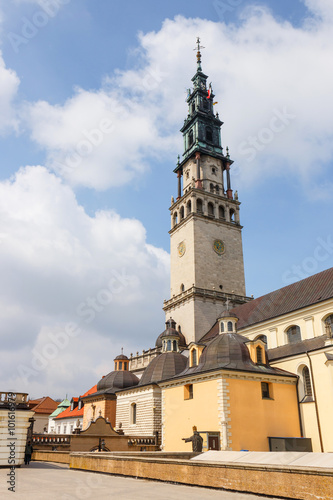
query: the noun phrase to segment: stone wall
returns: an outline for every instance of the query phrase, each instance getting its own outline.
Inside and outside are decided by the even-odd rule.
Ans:
[[[159,458],[142,457],[114,456],[86,454],[75,453],[70,456],[70,468],[148,479],[213,488],[219,488],[232,491],[243,492],[302,500],[333,500],[333,471],[329,469],[312,469],[308,467],[270,466],[263,466],[243,464],[233,464],[229,463],[219,464],[203,462],[199,463],[182,460]]]

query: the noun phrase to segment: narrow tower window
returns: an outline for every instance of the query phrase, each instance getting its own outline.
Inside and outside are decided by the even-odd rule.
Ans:
[[[231,209],[230,212],[230,222],[234,222],[235,220],[235,211]]]
[[[220,219],[224,219],[225,217],[225,210],[223,206],[219,206],[219,217]]]
[[[213,203],[209,202],[208,205],[208,216],[214,217],[214,207]]]
[[[197,199],[197,212],[199,213],[203,213],[203,204],[201,199]]]
[[[227,325],[228,331],[228,332],[232,332],[233,330],[233,324],[230,320]]]
[[[194,114],[195,110],[195,104],[193,101],[192,106],[192,114]]]
[[[191,201],[190,199],[187,203],[187,214],[188,216],[191,212]]]
[[[206,127],[206,141],[211,142],[213,141],[213,133],[211,128],[210,127]]]
[[[213,193],[214,193],[214,186],[211,182],[210,187],[210,192]]]
[[[189,146],[193,146],[192,145],[194,141],[194,138],[193,131],[192,129],[189,133]]]
[[[177,225],[178,221],[178,215],[176,211],[173,216],[173,226]]]
[[[180,220],[184,219],[184,207],[183,205],[180,209]]]

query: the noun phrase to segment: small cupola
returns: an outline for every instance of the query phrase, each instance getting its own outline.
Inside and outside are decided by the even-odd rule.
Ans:
[[[233,313],[231,311],[227,310],[226,309],[219,317],[217,321],[218,321],[219,325],[219,334],[228,333],[237,333],[237,323],[239,318]]]
[[[155,344],[157,348],[162,348],[162,352],[178,352],[186,348],[186,341],[184,336],[181,331],[180,325],[177,332],[176,326],[176,322],[170,317],[165,324],[166,328],[158,337]]]
[[[176,322],[171,318],[166,321],[166,329],[161,336],[162,344],[162,352],[179,352],[179,343],[181,339],[179,333],[176,329]]]
[[[115,358],[114,361],[115,365],[114,367],[115,371],[127,371],[129,368],[129,361],[128,357],[123,354],[123,347],[122,349],[122,353]]]

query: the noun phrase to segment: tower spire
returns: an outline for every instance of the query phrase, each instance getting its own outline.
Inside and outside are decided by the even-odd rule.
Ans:
[[[200,37],[197,37],[197,47],[194,49],[192,50],[197,50],[197,56],[196,54],[197,60],[197,69],[198,71],[202,71],[201,62],[201,50],[199,49],[204,49],[205,47],[200,45]]]

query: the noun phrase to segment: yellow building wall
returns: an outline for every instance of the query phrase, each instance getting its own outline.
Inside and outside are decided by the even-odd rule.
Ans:
[[[333,452],[333,437],[332,426],[333,404],[333,367],[331,363],[327,363],[327,359],[324,352],[311,352],[312,369],[314,376],[314,381],[311,373],[309,360],[306,355],[296,357],[292,359],[280,360],[272,365],[292,372],[298,374],[304,365],[308,366],[311,376],[312,387],[313,395],[315,389],[321,430],[323,443],[323,452]],[[304,436],[312,439],[313,451],[317,452],[321,451],[318,427],[318,422],[314,403],[300,403],[303,424]]]
[[[228,378],[229,388],[230,417],[229,428],[231,434],[229,443],[229,447],[234,451],[238,451],[244,449],[252,451],[269,451],[269,446],[268,437],[301,437],[300,430],[296,390],[295,385],[279,383],[272,383],[272,389],[273,399],[262,399],[261,386],[261,380],[255,381],[238,379]]]
[[[196,426],[198,431],[219,432],[218,403],[218,379],[213,380],[193,383],[193,399],[184,400],[184,385],[175,387],[162,388],[162,402],[163,422],[162,435],[163,451],[192,451],[192,442],[186,443],[181,439],[192,436],[193,432],[191,427]]]

